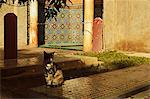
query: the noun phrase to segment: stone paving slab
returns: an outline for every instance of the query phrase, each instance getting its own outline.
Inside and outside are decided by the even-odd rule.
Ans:
[[[93,57],[80,55],[64,55],[64,56],[69,58],[70,57],[79,59],[87,66],[92,66],[90,65],[97,66],[101,64],[105,62],[100,61],[99,62],[97,57]]]
[[[31,58],[41,56],[43,53],[45,51],[49,53],[50,52],[55,52],[56,54],[54,55],[62,56],[67,54],[82,53],[82,51],[67,50],[59,49],[45,48],[32,48],[28,47],[30,48],[26,47],[25,48],[19,49],[17,51],[18,55],[17,56],[18,59],[25,58]],[[4,48],[2,47],[0,47],[0,60],[4,60]]]
[[[26,58],[22,59],[12,59],[4,60],[0,60],[0,68],[5,68],[8,69],[6,68],[20,67],[29,66],[38,65],[42,65],[43,63],[43,57],[39,56],[39,57]],[[69,61],[76,61],[80,59],[74,58],[69,57],[71,58],[64,57],[61,57],[57,56],[54,58],[54,62],[59,63]]]
[[[28,66],[26,67],[33,66],[38,66],[43,64],[43,51],[45,51],[49,53],[50,52],[56,52],[54,57],[54,61],[57,63],[60,63],[72,61],[77,61],[80,59],[73,57],[66,57],[63,55],[70,54],[68,55],[79,52],[80,53],[81,51],[64,50],[58,49],[41,48],[31,48],[19,49],[18,52],[18,59],[11,59],[5,60],[3,59],[3,55],[4,53],[3,48],[0,48],[0,55],[1,53],[0,60],[0,69],[6,69],[10,68],[23,67]]]
[[[129,68],[123,69],[105,73],[92,75],[91,76],[78,78],[65,81],[64,85],[62,87],[52,88],[48,88],[44,85],[39,87],[33,88],[30,89],[33,90],[37,92],[43,93],[56,96],[62,96],[71,99],[114,99],[112,98],[117,99],[119,95],[126,93],[126,92],[135,88],[142,85],[146,84],[150,84],[150,65],[144,65],[140,66],[137,66]]]

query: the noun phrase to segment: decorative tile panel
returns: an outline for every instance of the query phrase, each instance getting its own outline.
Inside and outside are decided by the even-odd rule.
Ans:
[[[56,44],[63,45],[67,44],[74,45],[82,45],[83,43],[83,23],[82,25],[83,19],[83,9],[82,4],[74,4],[76,5],[71,5],[74,7],[67,8],[63,10],[59,13],[58,14],[56,18],[57,20],[54,19],[50,20],[46,20],[45,31],[45,44],[51,45],[50,44],[54,45]]]

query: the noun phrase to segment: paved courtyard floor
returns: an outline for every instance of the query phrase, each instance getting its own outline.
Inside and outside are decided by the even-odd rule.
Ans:
[[[48,95],[61,96],[71,99],[118,99],[121,94],[127,93],[127,92],[142,86],[149,85],[150,83],[150,66],[148,65],[143,65],[141,66],[137,66],[129,68],[123,69],[105,73],[93,75],[87,77],[83,77],[69,80],[65,81],[64,85],[62,87],[54,88],[47,88],[45,85],[34,88],[32,88],[30,89],[38,92],[43,93],[44,93]],[[148,96],[147,95],[142,97],[144,99],[144,97],[149,97],[148,99],[150,98],[150,95]]]
[[[42,98],[40,97],[51,99],[57,99],[59,96],[59,99],[65,98],[72,99],[117,99],[121,98],[122,99],[122,95],[136,89],[142,88],[142,87],[150,85],[150,65],[143,65],[139,66],[136,66],[128,68],[113,71],[109,72],[92,75],[86,77],[82,77],[68,80],[65,81],[63,86],[59,87],[51,88],[46,87],[44,84],[37,86],[31,86],[27,89],[28,91],[29,92],[20,91],[23,89],[16,89],[15,81],[11,89],[15,91],[16,90],[22,92],[20,93],[25,95],[23,96],[28,96],[31,98],[38,97]],[[33,49],[22,49],[18,51],[18,58],[22,60],[19,61],[23,61],[24,64],[24,59],[30,58],[31,60],[32,61],[34,58],[42,55],[44,50],[45,51],[50,52],[54,51],[58,54],[55,54],[60,57],[64,55],[76,53],[77,51],[60,50],[52,49],[35,48]],[[148,91],[146,91],[142,94],[143,93],[132,96],[138,99],[150,99],[149,89]],[[3,60],[3,48],[0,52],[1,56],[1,60]],[[6,93],[4,97],[2,95],[2,99],[6,99],[7,95]],[[33,85],[35,83],[36,85],[36,82],[30,82],[28,83]],[[36,62],[33,62],[36,65],[35,63],[39,64],[37,60],[41,58],[37,58]],[[65,60],[63,57],[60,59],[60,61]],[[39,82],[40,82],[41,79],[35,80]],[[32,65],[32,62],[30,62],[29,63]],[[34,93],[33,95],[32,93],[33,91]],[[36,93],[38,93],[39,94],[34,94]]]

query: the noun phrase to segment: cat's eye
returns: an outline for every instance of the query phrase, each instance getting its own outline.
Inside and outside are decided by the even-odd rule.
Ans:
[[[51,64],[47,64],[47,66],[51,66]]]
[[[50,62],[51,61],[54,59],[50,58]]]

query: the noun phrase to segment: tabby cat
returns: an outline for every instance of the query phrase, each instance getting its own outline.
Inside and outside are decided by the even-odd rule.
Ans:
[[[63,76],[63,74],[61,69],[57,64],[53,62],[54,54],[54,52],[48,53],[47,54],[44,50],[44,62],[45,70],[44,74],[47,86],[55,87],[56,86],[62,85],[64,81]]]

